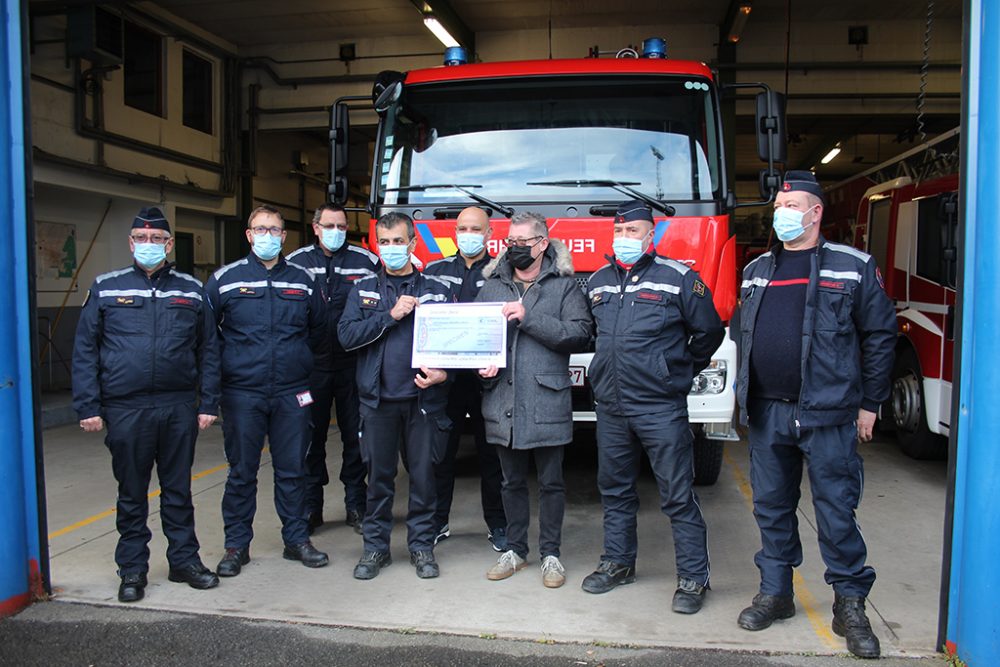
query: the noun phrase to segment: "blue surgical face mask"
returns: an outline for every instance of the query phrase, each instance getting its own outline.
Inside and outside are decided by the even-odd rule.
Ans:
[[[258,258],[265,261],[269,261],[275,258],[281,250],[282,244],[281,237],[276,237],[268,233],[261,235],[253,235],[253,251]]]
[[[644,249],[645,236],[640,239],[622,237],[614,238],[612,246],[613,252],[617,260],[624,264],[634,264],[642,256]]]
[[[398,270],[403,268],[409,260],[409,245],[379,245],[379,251],[380,255],[387,268],[391,270]]]
[[[331,251],[337,251],[342,247],[346,240],[346,231],[338,228],[329,229],[327,228],[321,228],[321,242],[324,247]]]
[[[812,222],[804,226],[802,224],[802,220],[805,214],[812,210],[814,206],[802,212],[786,207],[780,207],[775,209],[773,219],[773,229],[778,239],[783,242],[789,242],[795,240],[805,232],[805,229],[816,223]]]
[[[485,246],[485,239],[484,235],[473,233],[460,233],[456,235],[457,244],[460,251],[465,257],[472,257],[476,256],[482,252]]]
[[[147,243],[134,243],[134,248],[133,255],[136,263],[146,270],[151,270],[165,260],[166,254],[165,244]]]

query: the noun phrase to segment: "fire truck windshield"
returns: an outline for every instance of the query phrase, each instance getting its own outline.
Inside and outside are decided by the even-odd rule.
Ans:
[[[376,183],[380,204],[460,203],[468,200],[467,193],[443,188],[415,189],[408,186],[430,183],[476,183],[478,194],[506,203],[602,202],[608,198],[608,188],[600,185],[566,188],[556,184],[526,185],[530,182],[575,181],[625,181],[663,202],[718,200],[721,195],[721,153],[712,88],[706,79],[674,76],[572,76],[471,80],[415,85],[406,88],[401,100],[385,114],[379,142]]]

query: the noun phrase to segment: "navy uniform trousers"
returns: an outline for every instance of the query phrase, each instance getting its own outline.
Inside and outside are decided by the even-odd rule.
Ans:
[[[301,407],[295,394],[268,396],[232,393],[224,390],[221,403],[226,456],[229,468],[222,504],[226,548],[243,548],[249,545],[253,537],[253,521],[256,510],[257,477],[265,436],[269,445],[275,485],[274,496],[275,507],[282,524],[282,537],[285,544],[296,545],[308,541],[304,500],[305,484],[305,458],[311,434],[311,413],[309,407]]]
[[[361,453],[368,470],[368,491],[366,512],[363,523],[364,551],[389,552],[396,476],[401,452],[404,457],[409,475],[409,493],[407,519],[407,541],[409,552],[432,550],[435,536],[434,514],[436,503],[434,468],[442,457],[450,422],[444,414],[432,415],[424,414],[418,406],[418,398],[395,401],[383,400],[376,409],[361,405]]]
[[[818,530],[820,551],[826,565],[825,580],[842,596],[867,596],[875,580],[875,570],[866,565],[867,549],[855,517],[863,486],[863,462],[857,451],[857,431],[855,423],[825,427],[798,429],[795,425],[796,402],[750,399],[748,407],[750,451],[754,512],[761,534],[762,548],[755,556],[755,562],[761,573],[760,591],[765,594],[785,596],[792,595],[793,568],[801,564],[802,554],[796,510],[799,502],[803,460],[808,462],[808,471]]]
[[[116,522],[120,536],[115,555],[120,575],[146,573],[148,569],[150,531],[147,526],[149,484],[154,463],[156,467],[160,486],[160,516],[164,533],[168,542],[167,557],[170,567],[177,568],[201,561],[198,555],[199,545],[195,534],[194,513],[191,495],[191,472],[198,429],[196,407],[192,402],[151,408],[104,408],[107,431],[105,442],[111,453],[113,473],[118,483]]]
[[[455,462],[467,414],[472,426],[481,481],[480,487],[483,516],[490,532],[507,526],[501,491],[503,476],[499,458],[495,447],[487,442],[482,411],[482,388],[480,379],[475,371],[457,371],[453,384],[449,388],[447,414],[453,425],[448,437],[447,448],[443,459],[436,469],[437,508],[435,515],[435,525],[437,530],[448,523],[453,500],[455,481]]]
[[[342,452],[342,463],[339,478],[345,488],[345,508],[364,515],[366,503],[365,465],[361,458],[358,434],[360,419],[355,365],[328,371],[314,371],[310,381],[310,391],[314,402],[311,408],[314,427],[306,461],[307,472],[305,506],[307,516],[315,512],[321,513],[324,505],[324,488],[329,482],[326,458],[326,447],[332,408],[335,400],[337,422],[343,447]]]
[[[636,516],[639,508],[639,498],[636,486],[643,449],[649,458],[660,496],[662,512],[670,518],[674,544],[677,575],[707,586],[710,574],[706,526],[696,495],[692,489],[694,473],[692,436],[685,403],[683,407],[665,408],[658,412],[635,416],[614,415],[597,408],[597,435],[599,468],[598,481],[604,512],[604,559],[626,566],[634,566],[638,548]]]

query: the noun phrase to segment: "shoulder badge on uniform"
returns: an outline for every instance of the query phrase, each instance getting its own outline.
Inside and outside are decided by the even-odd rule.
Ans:
[[[596,293],[592,296],[592,304],[595,305],[599,304],[602,300],[603,296],[603,293],[600,292]]]
[[[876,267],[876,278],[880,287],[884,290],[884,284],[883,277],[878,267]]]
[[[134,298],[132,297],[120,296],[116,298],[116,303],[120,305],[130,305],[134,304]]]
[[[238,293],[242,295],[254,295],[255,293],[253,288],[242,286],[244,287],[239,287]]]
[[[695,280],[693,284],[692,289],[693,293],[699,297],[704,297],[706,292],[706,287],[704,283],[699,280]]]
[[[361,298],[361,306],[368,308],[374,308],[378,306],[380,300],[378,298],[365,296]]]

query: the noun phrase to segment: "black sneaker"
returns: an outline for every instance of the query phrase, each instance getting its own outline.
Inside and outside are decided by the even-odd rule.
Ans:
[[[487,537],[492,546],[493,550],[499,553],[502,553],[508,550],[508,542],[506,530],[506,527],[498,527],[490,530]]]
[[[118,592],[118,601],[125,603],[136,602],[144,598],[144,589],[147,584],[147,577],[145,573],[129,573],[121,576],[121,583]]]
[[[424,579],[435,578],[439,576],[440,572],[439,567],[435,560],[433,552],[429,550],[414,551],[410,553],[410,562],[415,566],[417,577]]]
[[[346,509],[346,515],[345,524],[353,528],[355,533],[361,535],[362,533],[363,513],[355,509]]]
[[[249,546],[241,548],[226,548],[225,554],[218,564],[216,572],[221,577],[234,577],[240,574],[242,567],[250,562]]]
[[[738,625],[745,630],[754,631],[762,630],[770,626],[774,621],[793,617],[796,613],[793,596],[776,596],[760,593],[753,598],[751,606],[744,609],[738,617]]]
[[[833,607],[833,613],[832,630],[839,636],[845,637],[848,650],[854,655],[861,658],[878,658],[880,654],[880,644],[878,638],[873,632],[868,618],[865,611],[865,597],[848,597],[835,594],[835,601]]]
[[[392,563],[391,554],[388,552],[366,551],[361,558],[355,567],[353,574],[354,578],[362,580],[369,580],[375,578],[379,573],[382,568],[388,567]]]
[[[702,607],[707,588],[690,579],[683,577],[678,577],[678,586],[673,597],[672,604],[672,609],[675,613],[688,614],[693,614],[698,612]]]
[[[635,566],[626,566],[607,560],[602,560],[595,571],[586,577],[582,583],[582,589],[586,592],[596,594],[606,593],[618,586],[633,583],[635,579]]]
[[[168,575],[168,580],[172,582],[181,583],[187,583],[190,587],[201,590],[211,589],[219,585],[219,579],[217,575],[206,567],[200,562],[195,562],[179,568],[170,568]]]
[[[308,541],[295,545],[291,545],[285,544],[283,552],[283,558],[290,560],[300,561],[304,566],[312,568],[317,568],[325,566],[329,563],[329,558],[327,554],[318,550]]]
[[[434,545],[436,545],[443,540],[450,537],[450,529],[449,524],[446,523],[439,529],[434,539]]]

